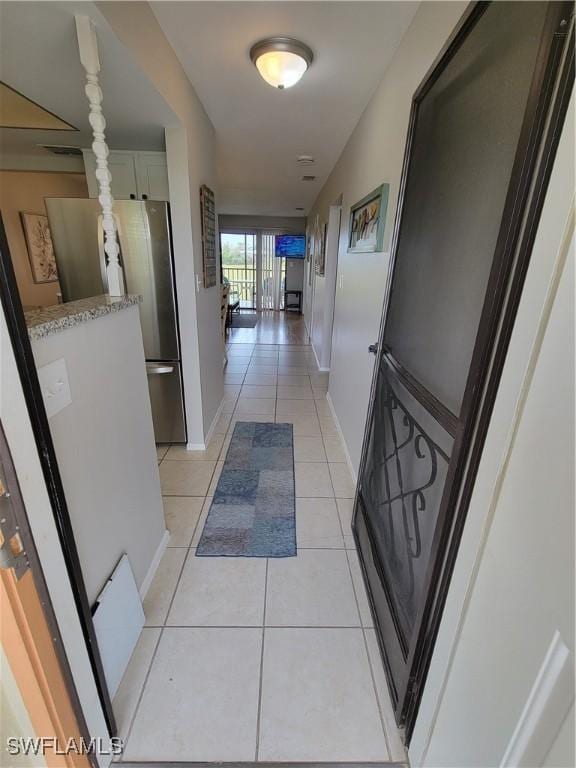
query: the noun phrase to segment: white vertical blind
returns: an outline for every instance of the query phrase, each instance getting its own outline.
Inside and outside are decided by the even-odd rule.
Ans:
[[[282,308],[283,300],[282,283],[282,271],[283,259],[275,258],[275,233],[269,232],[263,232],[261,239],[261,309],[267,309],[278,310]]]

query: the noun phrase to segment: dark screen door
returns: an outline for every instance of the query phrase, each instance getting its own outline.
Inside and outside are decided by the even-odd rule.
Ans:
[[[392,251],[393,263],[379,343],[353,523],[397,719],[410,730],[422,681],[422,649],[429,640],[427,619],[437,598],[440,579],[453,530],[454,509],[450,506],[466,450],[481,375],[494,342],[489,333],[502,313],[506,270],[512,264],[513,240],[510,230],[530,174],[534,174],[533,153],[550,76],[557,67],[554,38],[560,28],[562,5],[539,2],[498,2],[478,5],[470,10],[442,58],[415,95]]]

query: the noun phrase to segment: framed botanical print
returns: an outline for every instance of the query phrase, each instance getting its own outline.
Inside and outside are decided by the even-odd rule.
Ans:
[[[21,212],[20,216],[24,233],[34,283],[48,283],[58,281],[58,276],[51,235],[47,216],[43,214]]]
[[[389,184],[383,184],[351,207],[348,248],[348,252],[374,252],[383,250],[384,235],[389,189]]]

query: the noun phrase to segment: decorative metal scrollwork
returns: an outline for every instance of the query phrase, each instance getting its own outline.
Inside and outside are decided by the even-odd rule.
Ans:
[[[427,513],[431,494],[438,496],[437,480],[443,482],[446,472],[439,473],[439,461],[448,464],[449,458],[422,428],[399,397],[390,380],[386,363],[382,362],[380,373],[380,389],[374,405],[373,428],[370,444],[370,460],[366,465],[363,485],[371,502],[373,522],[377,521],[381,529],[380,543],[384,550],[381,555],[385,560],[387,571],[399,578],[394,586],[409,603],[415,591],[414,561],[421,557],[423,550],[421,527],[423,516]]]

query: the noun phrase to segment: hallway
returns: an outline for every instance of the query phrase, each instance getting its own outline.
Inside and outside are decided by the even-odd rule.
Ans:
[[[406,760],[393,717],[350,526],[354,488],[337,431],[326,400],[327,374],[318,372],[310,346],[243,343],[229,343],[224,410],[207,452],[189,452],[179,446],[161,446],[158,450],[166,519],[172,537],[145,601],[146,626],[113,705],[126,742],[124,761],[399,761]],[[235,421],[290,422],[294,428],[298,557],[281,559],[194,557]],[[293,332],[305,335],[302,318],[287,320]],[[264,320],[261,333],[272,324]]]
[[[0,624],[0,768],[30,765],[105,768],[489,768],[576,768],[575,337],[575,3],[449,0],[283,1],[0,2],[0,340],[0,576],[4,596]]]
[[[228,328],[228,341],[235,346],[239,344],[253,344],[278,346],[291,345],[309,345],[309,339],[302,315],[289,311],[262,310],[258,313],[259,320],[255,328]]]

